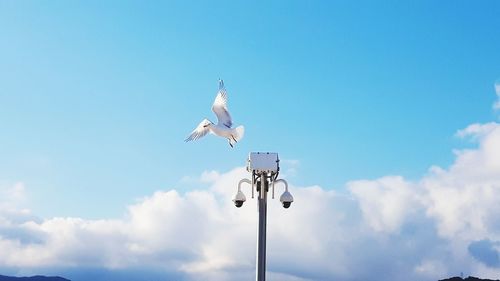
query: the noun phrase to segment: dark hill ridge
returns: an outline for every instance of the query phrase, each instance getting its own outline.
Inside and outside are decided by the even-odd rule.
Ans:
[[[484,279],[477,278],[475,277],[470,276],[464,279],[460,277],[454,277],[446,279],[438,280],[441,281],[500,281],[500,280]]]
[[[52,277],[42,276],[22,277],[12,277],[1,275],[0,276],[0,281],[69,281],[71,280],[60,277]]]

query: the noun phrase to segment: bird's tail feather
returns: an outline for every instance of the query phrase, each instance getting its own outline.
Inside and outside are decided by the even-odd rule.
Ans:
[[[233,136],[236,141],[237,142],[238,142],[243,138],[244,134],[244,126],[239,126],[234,129],[234,131]]]

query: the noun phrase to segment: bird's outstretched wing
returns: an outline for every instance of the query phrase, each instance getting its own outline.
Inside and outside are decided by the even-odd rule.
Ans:
[[[204,119],[193,131],[185,140],[185,142],[196,140],[206,135],[210,130],[208,126],[208,125],[212,123],[207,119]]]
[[[232,124],[232,120],[228,110],[227,107],[227,93],[222,80],[219,80],[219,90],[213,104],[212,109],[212,110],[216,115],[218,119],[218,125],[222,124],[229,128],[231,128]]]

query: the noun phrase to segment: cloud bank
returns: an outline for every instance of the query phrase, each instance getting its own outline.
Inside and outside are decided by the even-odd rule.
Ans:
[[[302,187],[290,186],[296,200],[290,209],[284,210],[276,199],[269,202],[268,235],[268,278],[273,280],[433,280],[463,273],[496,279],[500,274],[500,123],[472,124],[456,135],[477,141],[477,148],[457,151],[454,163],[449,168],[431,167],[426,175],[414,182],[394,174],[372,180],[358,180],[349,182],[342,188],[330,190],[317,186]],[[126,215],[120,219],[87,220],[80,218],[60,217],[41,219],[21,207],[26,190],[21,182],[0,189],[3,198],[0,202],[0,269],[18,274],[48,272],[66,275],[74,280],[110,280],[143,280],[150,279],[199,280],[253,280],[255,255],[256,209],[254,201],[249,200],[243,208],[236,209],[230,200],[239,179],[248,176],[244,168],[240,167],[224,173],[212,171],[203,173],[198,180],[211,186],[208,190],[196,190],[181,194],[174,189],[156,192],[127,207]]]

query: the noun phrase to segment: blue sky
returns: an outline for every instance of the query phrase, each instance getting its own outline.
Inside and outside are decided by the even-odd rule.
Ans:
[[[249,151],[278,151],[282,158],[300,160],[300,173],[293,179],[299,184],[318,184],[330,188],[339,187],[349,180],[395,173],[417,178],[432,164],[448,165],[452,159],[451,149],[463,145],[453,137],[455,131],[470,123],[492,120],[491,103],[494,99],[492,84],[499,77],[500,4],[496,1],[484,1],[479,4],[465,1],[420,1],[416,3],[327,2],[319,3],[293,2],[254,3],[212,2],[126,2],[2,1],[0,12],[1,35],[0,100],[1,180],[9,182],[22,180],[30,186],[36,210],[48,216],[59,214],[89,216],[120,215],[122,205],[153,190],[174,186],[182,176],[194,176],[205,170],[226,170],[243,163]],[[229,150],[223,141],[209,138],[186,144],[181,141],[203,117],[215,118],[210,110],[219,77],[225,79],[230,96],[229,106],[237,124],[245,124],[247,131],[245,139],[235,150]],[[99,206],[86,207],[97,199]]]
[[[372,180],[393,174],[417,182],[435,165],[446,168],[457,161],[453,149],[473,148],[478,144],[457,137],[456,132],[474,123],[483,124],[499,119],[492,106],[496,99],[494,85],[500,77],[500,1],[387,1],[381,4],[370,1],[262,1],[258,3],[235,1],[0,1],[0,170],[0,186],[14,186],[20,182],[26,189],[25,203],[39,218],[78,217],[86,219],[121,218],[129,206],[159,190],[175,190],[181,194],[195,190],[208,190],[212,184],[197,180],[204,171],[216,171],[222,174],[244,165],[249,151],[277,151],[283,160],[283,169],[290,171],[288,180],[297,186],[319,185],[325,190],[345,190],[346,183],[357,180]],[[185,144],[184,139],[203,118],[216,119],[210,108],[216,93],[218,78],[224,79],[229,95],[229,107],[236,125],[243,124],[246,129],[245,138],[232,150],[223,139],[211,137]]]

